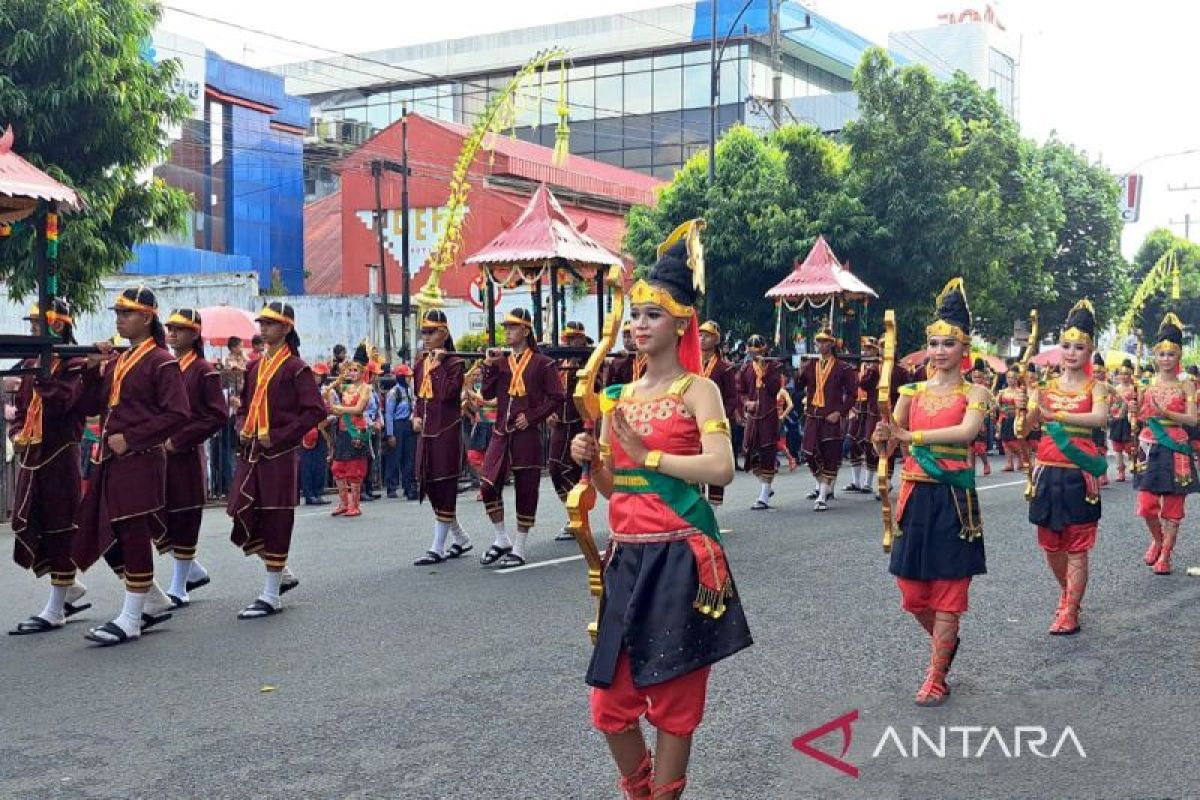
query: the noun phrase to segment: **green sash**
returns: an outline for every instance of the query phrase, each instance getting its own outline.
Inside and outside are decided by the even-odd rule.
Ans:
[[[959,489],[974,489],[976,485],[976,478],[974,470],[970,468],[955,470],[944,469],[939,463],[930,445],[909,445],[910,452],[928,477],[934,481],[946,484]],[[951,454],[966,456],[966,450],[955,448]]]
[[[369,432],[365,428],[360,430],[353,425],[352,416],[348,413],[344,413],[341,418],[343,424],[352,441],[366,443],[369,438]]]
[[[1043,430],[1051,439],[1060,451],[1069,461],[1095,477],[1100,477],[1106,473],[1108,468],[1107,458],[1097,455],[1090,455],[1079,448],[1070,437],[1070,431],[1090,433],[1090,429],[1077,426],[1067,426],[1060,422],[1054,421],[1043,422]]]
[[[1162,422],[1157,417],[1152,417],[1147,421],[1147,426],[1152,433],[1157,444],[1178,453],[1186,455],[1190,455],[1192,451],[1190,444],[1187,440],[1181,442],[1177,442],[1168,435]]]
[[[720,531],[712,508],[696,486],[680,479],[649,470],[636,468],[614,470],[614,492],[633,494],[656,494],[680,517],[705,535],[721,544]]]

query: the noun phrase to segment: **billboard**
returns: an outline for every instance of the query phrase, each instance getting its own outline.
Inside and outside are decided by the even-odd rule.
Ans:
[[[1128,174],[1119,179],[1121,191],[1118,206],[1122,221],[1126,223],[1136,223],[1140,215],[1140,207],[1144,178],[1139,174]]]

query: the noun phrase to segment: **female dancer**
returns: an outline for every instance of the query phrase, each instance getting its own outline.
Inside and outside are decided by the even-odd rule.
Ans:
[[[1192,380],[1179,380],[1183,325],[1173,313],[1168,313],[1160,325],[1154,350],[1156,369],[1154,376],[1140,394],[1139,419],[1142,423],[1134,467],[1134,485],[1138,492],[1137,515],[1144,518],[1152,540],[1144,556],[1145,564],[1152,566],[1155,574],[1167,575],[1172,572],[1171,559],[1184,513],[1184,502],[1187,495],[1197,491],[1197,474],[1193,453],[1184,427],[1197,425],[1196,389]]]
[[[1061,591],[1057,608],[1050,635],[1071,635],[1080,631],[1079,610],[1087,584],[1089,552],[1094,546],[1101,513],[1100,480],[1107,468],[1107,461],[1092,433],[1103,428],[1108,415],[1108,386],[1088,374],[1094,349],[1095,319],[1091,302],[1084,300],[1074,306],[1068,315],[1060,340],[1063,373],[1027,399],[1028,418],[1041,424],[1044,435],[1038,445],[1034,476],[1034,493],[1029,510],[1029,519],[1037,528],[1038,541]]]
[[[1021,468],[1023,463],[1022,448],[1024,443],[1016,437],[1014,425],[1019,398],[1022,392],[1020,366],[1014,363],[1010,365],[1006,377],[1006,387],[999,394],[997,399],[999,411],[1001,444],[1006,456],[1006,464],[1001,472],[1012,472]]]
[[[122,611],[114,620],[92,629],[85,637],[106,647],[139,638],[143,627],[163,621],[171,615],[158,613],[172,607],[164,595],[161,609],[146,601],[153,585],[153,543],[165,530],[166,459],[161,445],[188,422],[188,398],[177,360],[166,349],[165,332],[157,314],[157,301],[151,290],[141,287],[124,290],[113,305],[118,333],[130,342],[130,348],[114,360],[112,342],[97,342],[98,355],[89,356],[83,379],[82,409],[86,414],[101,413],[100,447],[89,488],[77,515],[79,527],[74,544],[74,561],[83,570],[102,557],[124,581],[126,589]]]
[[[363,483],[367,475],[370,432],[364,412],[371,397],[371,386],[365,370],[368,358],[365,346],[361,345],[356,350],[354,358],[343,363],[341,380],[336,390],[331,388],[326,397],[329,411],[337,417],[334,451],[331,470],[338,490],[339,503],[331,513],[332,516],[356,517],[361,515],[360,501]]]
[[[204,460],[201,447],[208,438],[227,424],[228,408],[221,385],[220,375],[204,356],[201,315],[193,309],[184,308],[173,311],[166,323],[167,341],[178,361],[189,403],[189,418],[182,427],[173,431],[164,445],[167,456],[166,510],[167,528],[163,537],[155,542],[161,552],[171,551],[174,557],[172,579],[167,594],[173,606],[179,608],[189,605],[188,583],[205,579],[208,573],[196,562],[195,557],[205,500]]]
[[[53,357],[49,375],[44,378],[32,371],[38,364],[31,358],[20,365],[29,370],[22,375],[15,399],[16,415],[9,429],[18,464],[12,526],[15,536],[14,561],[38,577],[50,573],[50,595],[43,611],[22,621],[11,631],[12,635],[37,634],[61,628],[68,617],[91,606],[77,603],[86,590],[76,579],[76,568],[71,555],[76,526],[74,518],[81,496],[80,445],[85,417],[79,408],[85,360],[80,358],[61,359]],[[73,321],[65,302],[55,299],[44,317],[52,336],[67,344],[74,344]],[[31,335],[40,336],[42,319],[36,304],[26,318],[30,323]]]
[[[991,393],[989,388],[989,409],[984,418],[984,423],[971,446],[969,462],[973,470],[978,460],[983,459],[983,476],[989,476],[991,472],[987,451],[990,440],[991,408],[992,400]],[[974,363],[970,376],[970,381],[974,384],[987,388],[991,386],[986,363],[982,358],[977,358]]]
[[[1133,379],[1133,365],[1131,360],[1125,359],[1118,371],[1110,401],[1110,420],[1108,426],[1108,435],[1117,456],[1117,482],[1126,482],[1126,456],[1133,441],[1131,417],[1136,415],[1136,398],[1137,392]]]
[[[295,330],[293,307],[280,301],[271,301],[256,318],[267,349],[263,356],[250,364],[237,405],[237,427],[240,443],[227,512],[233,521],[231,541],[248,555],[257,554],[263,559],[266,571],[263,592],[238,614],[239,619],[254,619],[274,615],[280,611],[280,594],[299,583],[293,578],[285,586],[283,582],[294,523],[294,509],[298,501],[299,448],[304,435],[327,416],[326,407],[308,365],[299,356],[300,339]]]
[[[639,353],[647,358],[644,376],[630,385],[611,387],[599,445],[589,433],[576,436],[571,449],[577,462],[592,461],[591,479],[609,500],[610,538],[596,645],[588,672],[593,722],[606,736],[627,798],[679,798],[684,789],[693,733],[702,720],[710,665],[752,644],[722,547],[715,517],[696,485],[727,485],[733,480],[734,463],[728,422],[718,386],[702,377],[695,307],[698,296],[690,261],[703,271],[696,230],[693,243],[668,240],[648,280],[637,281],[631,292],[633,325]],[[643,714],[658,730],[656,754],[652,760],[639,723]]]
[[[415,567],[437,564],[447,558],[457,558],[473,549],[471,541],[458,522],[456,514],[457,486],[462,468],[462,401],[464,378],[464,360],[457,356],[445,313],[437,309],[429,309],[422,318],[420,330],[424,356],[417,364],[414,382],[416,389],[416,404],[413,414],[413,428],[420,436],[416,456],[418,483],[421,499],[428,498],[435,514],[433,540],[426,554],[414,562]],[[446,549],[446,538],[453,534],[453,543]]]
[[[971,317],[961,279],[955,278],[939,294],[934,322],[926,328],[930,359],[928,380],[903,387],[892,421],[880,421],[874,438],[883,446],[889,439],[910,445],[902,470],[902,485],[895,512],[901,532],[893,546],[889,571],[896,577],[904,609],[911,612],[931,638],[931,657],[926,676],[914,699],[919,706],[940,706],[951,692],[945,680],[959,646],[959,621],[968,606],[968,593],[972,576],[987,572],[974,471],[969,465],[968,453],[987,412],[990,394],[987,387],[967,383],[963,377],[969,357]]]

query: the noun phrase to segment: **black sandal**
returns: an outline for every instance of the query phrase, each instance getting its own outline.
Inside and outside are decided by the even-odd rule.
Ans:
[[[172,618],[172,614],[168,612],[156,615],[144,612],[141,616],[141,629],[143,632],[151,628]]]
[[[241,620],[255,619],[274,615],[280,612],[280,609],[259,598],[251,604],[238,613],[237,617]]]
[[[68,618],[93,607],[91,603],[85,603],[80,605],[76,605],[66,601],[64,604],[64,616]]]
[[[447,559],[455,559],[472,550],[473,550],[473,544],[469,542],[464,546],[457,543],[452,543],[447,550],[445,557]]]
[[[106,647],[125,643],[131,639],[130,635],[114,622],[110,621],[101,626],[91,629],[85,638],[98,644]],[[99,634],[107,634],[114,638],[107,638]]]
[[[173,594],[167,593],[167,596],[171,602],[173,607],[177,609],[184,608],[190,605],[190,598],[186,600]]]
[[[512,552],[509,552],[502,557],[496,567],[501,570],[509,569],[526,565],[526,561],[523,557]]]
[[[28,618],[22,622],[18,623],[16,627],[7,633],[11,636],[29,635],[47,632],[63,627],[63,625],[56,625],[43,618],[35,615]]]
[[[493,544],[485,553],[480,560],[481,565],[485,566],[489,566],[493,564],[503,556],[507,555],[512,552],[512,547],[500,547]]]
[[[768,510],[772,509],[772,506],[758,498],[751,506],[751,510]]]
[[[446,557],[429,549],[426,554],[413,562],[414,565],[419,567],[435,565],[441,563],[446,560]]]
[[[282,595],[298,587],[300,583],[299,578],[295,578],[289,582],[282,582],[279,589],[279,594]]]
[[[210,583],[210,577],[206,575],[206,576],[195,581],[188,580],[185,584],[186,591],[190,593],[196,589],[206,586]]]

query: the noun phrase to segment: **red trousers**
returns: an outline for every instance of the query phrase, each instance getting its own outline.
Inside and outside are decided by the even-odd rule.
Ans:
[[[1136,515],[1145,518],[1161,518],[1170,521],[1181,521],[1185,515],[1185,503],[1186,495],[1178,494],[1159,495],[1145,491],[1139,491],[1137,495],[1137,508]]]
[[[708,680],[711,668],[706,666],[663,683],[643,688],[636,687],[633,682],[626,653],[622,652],[617,663],[610,688],[593,687],[590,701],[593,723],[596,728],[605,734],[617,734],[635,727],[643,714],[654,727],[661,731],[680,737],[690,736],[702,721]]]
[[[1077,553],[1090,551],[1095,545],[1098,527],[1098,523],[1093,523],[1067,525],[1061,533],[1057,533],[1047,528],[1038,526],[1038,542],[1042,549],[1049,552]]]
[[[968,595],[971,578],[920,580],[897,577],[896,581],[902,595],[902,606],[905,610],[915,614],[931,610],[950,613],[965,613],[968,608]]]

